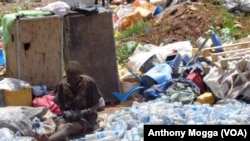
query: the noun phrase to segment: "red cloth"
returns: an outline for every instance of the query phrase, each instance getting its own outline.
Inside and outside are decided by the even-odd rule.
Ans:
[[[204,93],[204,85],[202,77],[198,72],[194,72],[189,74],[188,74],[186,78],[186,79],[190,80],[196,84],[200,89],[200,92],[201,94]]]
[[[54,97],[56,97],[52,94],[47,94],[41,97],[37,97],[33,100],[32,105],[33,103],[33,107],[39,107],[43,106],[46,107],[52,111],[50,112],[56,113],[54,114],[60,115],[62,114],[59,106],[54,102]]]

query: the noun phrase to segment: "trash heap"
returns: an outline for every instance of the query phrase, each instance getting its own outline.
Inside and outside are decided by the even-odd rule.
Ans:
[[[107,114],[102,114],[99,116],[103,121],[103,131],[92,134],[86,135],[85,138],[86,141],[93,140],[104,140],[113,139],[111,140],[120,139],[123,141],[130,140],[143,140],[143,130],[144,124],[165,125],[193,125],[197,124],[204,125],[216,125],[239,124],[250,124],[250,105],[243,102],[232,99],[228,99],[223,101],[220,101],[216,104],[212,106],[205,104],[196,103],[191,105],[192,104],[188,104],[184,105],[178,102],[168,103],[167,97],[162,97],[155,100],[146,103],[142,103],[134,102],[131,107],[128,107],[122,110],[109,115]]]

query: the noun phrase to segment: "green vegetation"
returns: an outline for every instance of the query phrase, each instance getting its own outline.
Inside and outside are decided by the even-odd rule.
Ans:
[[[141,21],[137,23],[128,27],[128,28],[121,32],[120,35],[119,34],[116,38],[116,40],[120,40],[124,39],[128,37],[135,36],[133,35],[139,34],[143,32],[148,32],[148,31],[150,28],[150,23],[146,21],[147,22],[143,21]]]
[[[13,0],[0,0],[0,2],[13,2]]]
[[[222,39],[225,42],[229,41],[233,39],[237,39],[246,37],[250,32],[250,25],[246,23],[249,23],[248,17],[246,17],[244,13],[238,13],[240,14],[233,13],[228,11],[221,0],[217,0],[216,4],[214,0],[209,0],[211,4],[212,2],[217,6],[216,10],[215,8],[211,14],[213,18],[214,16],[213,22],[210,26],[210,31],[211,29],[213,30],[220,35]],[[244,25],[244,28],[240,27]],[[220,17],[221,19],[218,18]]]
[[[22,6],[20,7],[21,6],[16,7],[12,7],[10,11],[10,13],[16,13],[23,10],[28,10],[29,9],[27,5]],[[0,28],[2,25],[2,21],[4,14],[2,14],[4,13],[0,14]]]
[[[119,64],[123,64],[126,63],[127,59],[132,55],[136,48],[139,44],[139,42],[134,41],[130,41],[126,43],[124,43],[116,47],[116,49],[117,59]]]

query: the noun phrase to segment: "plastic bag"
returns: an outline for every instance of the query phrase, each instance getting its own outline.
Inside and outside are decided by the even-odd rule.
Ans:
[[[55,96],[51,94],[46,94],[48,95],[45,95],[41,97],[36,97],[33,101],[32,103],[34,107],[39,107],[43,106],[48,108],[49,109],[54,113],[58,115],[61,115],[62,114],[59,106],[54,102],[54,98]]]
[[[28,82],[21,80],[13,78],[4,78],[4,79],[0,81],[0,90],[6,90],[13,91],[22,90],[22,89],[30,87],[30,84]]]

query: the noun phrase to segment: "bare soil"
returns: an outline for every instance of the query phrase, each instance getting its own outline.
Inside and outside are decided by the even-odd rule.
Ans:
[[[246,37],[250,32],[250,22],[248,14],[241,13],[241,15],[235,15],[222,8],[222,6],[214,4],[206,0],[199,0],[198,2],[190,4],[186,4],[182,3],[174,6],[168,7],[159,15],[153,19],[151,19],[151,28],[149,33],[145,32],[119,41],[121,43],[133,40],[139,41],[143,43],[149,43],[159,45],[162,43],[166,44],[171,42],[189,40],[195,42],[200,36],[204,37],[208,36],[206,33],[211,26],[218,30],[222,29],[228,23],[224,23],[230,18],[233,26],[240,25],[234,29],[233,36],[236,40],[240,38]],[[225,13],[228,13],[227,17],[225,17]],[[234,20],[231,19],[234,18]]]

